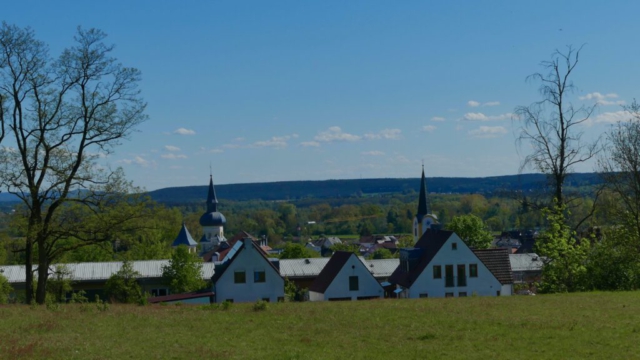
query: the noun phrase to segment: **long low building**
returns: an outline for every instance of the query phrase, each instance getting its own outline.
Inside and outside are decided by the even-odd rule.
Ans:
[[[328,263],[331,258],[305,258],[303,259],[283,259],[279,261],[280,271],[282,276],[292,281],[300,288],[309,288],[313,282]],[[399,259],[385,259],[367,260],[361,257],[360,258],[375,278],[380,282],[385,282],[388,278],[399,265]]]
[[[110,277],[121,269],[123,262],[86,262],[80,263],[59,264],[65,266],[69,275],[66,277],[72,281],[74,290],[85,290],[89,299],[94,299],[96,294],[103,297],[103,291],[105,283]],[[162,283],[162,267],[169,264],[169,260],[146,260],[144,261],[132,261],[133,270],[139,273],[138,281],[143,291],[147,292],[153,296],[163,296],[169,294],[168,287]],[[0,273],[7,278],[9,282],[16,291],[24,290],[26,279],[25,266],[21,265],[15,265],[11,266],[0,266]],[[214,273],[214,263],[202,263],[203,279],[207,280],[211,279]],[[50,274],[54,274],[57,265],[50,265]]]

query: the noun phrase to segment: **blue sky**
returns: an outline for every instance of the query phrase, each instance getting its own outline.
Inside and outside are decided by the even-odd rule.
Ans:
[[[637,17],[640,3],[624,1],[595,2],[573,1],[277,1],[26,1],[3,3],[1,20],[21,26],[30,26],[55,54],[71,43],[77,25],[99,28],[109,34],[108,41],[116,45],[115,55],[124,65],[139,68],[143,74],[142,88],[150,119],[106,160],[113,166],[122,166],[134,183],[150,190],[169,186],[206,185],[211,162],[216,183],[392,177],[418,177],[423,159],[427,176],[491,176],[517,173],[525,147],[518,152],[514,141],[519,123],[510,116],[516,106],[538,101],[538,84],[525,82],[526,76],[540,70],[539,62],[549,59],[554,49],[585,44],[574,79],[578,89],[571,98],[575,105],[601,103],[584,132],[589,139],[606,131],[612,120],[620,119],[621,104],[630,102],[638,95],[640,47],[635,46],[640,27]],[[577,171],[593,171],[589,163]]]

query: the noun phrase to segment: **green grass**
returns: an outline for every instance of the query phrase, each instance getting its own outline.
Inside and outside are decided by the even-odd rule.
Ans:
[[[145,359],[168,358],[254,359],[258,358],[281,359],[434,359],[541,359],[594,358],[627,359],[640,357],[640,292],[621,292],[519,297],[399,300],[385,300],[356,302],[292,303],[268,304],[267,310],[255,311],[253,304],[234,304],[227,310],[198,306],[112,306],[102,313],[93,306],[83,312],[77,305],[62,306],[57,312],[41,307],[17,306],[0,306],[0,358],[85,359]]]

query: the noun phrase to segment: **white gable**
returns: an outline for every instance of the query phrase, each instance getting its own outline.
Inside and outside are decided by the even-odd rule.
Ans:
[[[315,293],[310,290],[310,300],[315,301],[335,299],[345,299],[355,300],[369,298],[380,298],[384,296],[384,291],[382,287],[374,277],[359,257],[352,254],[323,294]],[[357,277],[357,290],[350,290],[350,277]]]

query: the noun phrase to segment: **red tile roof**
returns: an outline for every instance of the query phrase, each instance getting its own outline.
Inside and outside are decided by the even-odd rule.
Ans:
[[[509,250],[505,248],[499,248],[495,249],[473,249],[473,252],[492,273],[501,284],[513,284],[512,272],[509,255]]]

